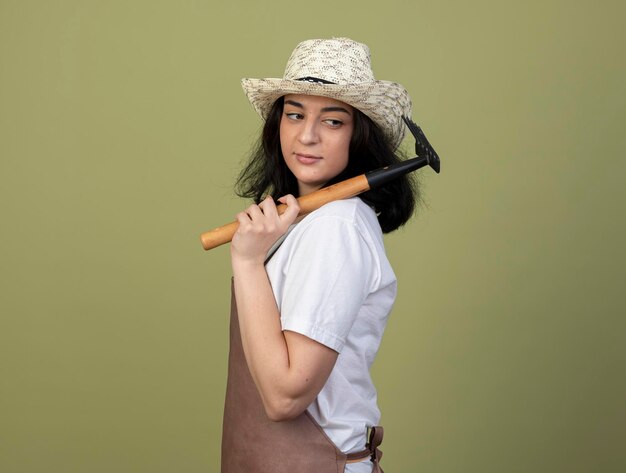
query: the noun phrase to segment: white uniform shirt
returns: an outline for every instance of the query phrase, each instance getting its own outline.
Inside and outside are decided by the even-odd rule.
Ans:
[[[385,254],[381,229],[374,211],[357,197],[330,203],[308,215],[292,229],[268,263],[266,267],[281,317],[282,328],[302,334],[339,352],[338,359],[325,385],[308,410],[338,448],[345,453],[363,450],[366,442],[366,427],[379,424],[380,414],[377,404],[377,394],[369,373],[380,343],[396,294],[396,278]],[[347,472],[371,471],[371,462],[348,464]]]

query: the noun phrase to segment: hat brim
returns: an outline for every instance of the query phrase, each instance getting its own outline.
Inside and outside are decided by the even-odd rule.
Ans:
[[[387,81],[376,81],[354,84],[325,84],[294,80],[274,78],[257,79],[245,78],[241,81],[244,92],[257,112],[265,119],[274,103],[278,98],[288,94],[298,94],[322,96],[331,98],[344,102],[361,111],[371,119],[381,128],[391,147],[395,150],[401,143],[406,131],[402,116],[410,117],[412,106],[408,92],[398,83]]]

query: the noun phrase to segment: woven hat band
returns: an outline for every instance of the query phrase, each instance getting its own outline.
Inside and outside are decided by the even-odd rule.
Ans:
[[[335,83],[323,79],[312,77],[303,77],[295,80],[307,82],[324,84],[331,85],[335,85]]]

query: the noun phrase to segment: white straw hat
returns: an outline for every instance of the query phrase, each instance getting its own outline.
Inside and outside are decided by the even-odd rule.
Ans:
[[[411,100],[406,90],[399,84],[389,81],[375,80],[371,67],[370,52],[366,45],[347,38],[306,40],[298,44],[288,60],[283,78],[250,79],[246,78],[242,79],[242,86],[248,98],[258,113],[265,119],[274,103],[279,97],[289,94],[303,94],[329,97],[346,103],[361,111],[375,122],[382,130],[390,145],[394,150],[400,145],[405,133],[405,125],[401,116],[411,117]]]

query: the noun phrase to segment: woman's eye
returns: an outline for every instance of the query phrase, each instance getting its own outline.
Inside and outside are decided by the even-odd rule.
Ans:
[[[343,123],[342,121],[334,119],[328,119],[324,121],[332,127],[338,127],[342,125]]]
[[[290,119],[293,120],[298,120],[302,118],[302,114],[295,112],[288,112],[284,114]]]

